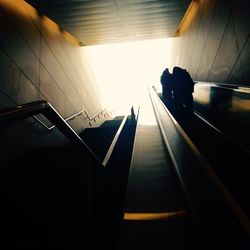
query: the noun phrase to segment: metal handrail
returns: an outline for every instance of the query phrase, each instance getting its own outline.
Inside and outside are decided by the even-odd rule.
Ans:
[[[223,213],[227,214],[231,214],[231,218],[238,221],[240,226],[237,230],[244,228],[244,232],[249,235],[250,233],[250,223],[248,218],[244,211],[240,207],[237,202],[223,184],[211,168],[195,146],[174,118],[160,99],[156,92],[151,88],[149,88],[150,95],[154,110],[167,148],[178,176],[182,185],[188,201],[199,228],[203,228],[201,221],[205,222],[205,224],[211,225],[213,220],[209,221],[204,214],[206,210],[209,206],[212,206],[215,212],[223,216]],[[197,209],[197,201],[202,195],[203,190],[204,192],[210,192],[209,194],[214,200],[221,200],[219,201],[225,204],[219,208],[214,204],[208,203],[208,201],[203,199],[202,204],[198,204],[199,209]],[[221,221],[225,228],[227,230],[226,225]],[[210,191],[206,191],[208,186]],[[212,211],[206,211],[211,214]],[[202,211],[198,210],[202,207]],[[216,218],[216,214],[214,214],[214,218]],[[193,171],[196,174],[192,174]]]
[[[128,116],[129,115],[125,115],[115,135],[112,142],[104,159],[102,163],[105,167],[106,166],[109,160],[115,146],[119,137],[124,126],[127,120]]]
[[[35,118],[38,122],[49,130],[51,130],[56,127],[68,138],[72,141],[83,146],[102,167],[106,166],[108,162],[122,130],[124,126],[128,116],[125,116],[116,133],[106,155],[102,162],[97,156],[79,136],[68,124],[66,121],[77,115],[80,115],[83,111],[87,114],[84,110],[77,113],[69,118],[65,119],[57,112],[49,102],[45,100],[40,100],[42,101],[37,101],[20,105],[10,108],[4,109],[0,111],[0,126],[1,126],[26,118],[31,117]],[[49,127],[36,117],[37,114],[42,114],[55,125]],[[92,119],[100,114],[104,110],[97,112],[94,116],[90,117],[87,115],[89,119]]]
[[[199,81],[195,81],[195,84],[201,86],[208,86],[220,88],[229,89],[234,90],[232,91],[243,92],[250,93],[250,87],[245,85],[233,84],[212,82]]]
[[[40,100],[42,101],[37,101],[20,105],[14,107],[1,110],[0,115],[0,125],[6,125],[10,123],[36,115],[41,113],[49,120],[68,138],[73,142],[84,147],[97,162],[102,165],[101,161],[99,159],[96,155],[88,146],[79,136],[67,123],[57,111],[53,107],[49,102],[45,100]]]
[[[85,110],[80,111],[69,117],[65,119],[64,120],[64,121],[73,120],[75,117],[80,115],[84,113],[89,120],[90,121],[100,114],[100,113],[105,112],[106,112],[106,109],[101,109],[103,110],[99,111],[91,117],[89,117],[89,116]],[[49,131],[51,131],[57,126],[53,125],[49,127],[37,117],[34,114],[33,118]]]
[[[95,119],[95,117],[99,115],[101,113],[105,111],[106,113],[106,109],[102,109],[104,110],[101,110],[94,114],[93,116],[89,117],[88,113],[85,111],[83,111],[86,115],[89,120],[91,120]]]

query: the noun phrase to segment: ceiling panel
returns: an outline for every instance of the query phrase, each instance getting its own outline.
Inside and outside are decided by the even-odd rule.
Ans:
[[[192,0],[25,0],[30,4],[36,8],[40,13],[47,16],[67,31],[80,40],[83,45],[89,45],[109,43],[120,42],[136,41],[144,39],[151,39],[172,37],[175,33],[191,1]]]

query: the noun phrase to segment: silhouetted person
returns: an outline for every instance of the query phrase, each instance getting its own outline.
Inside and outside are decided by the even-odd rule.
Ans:
[[[133,105],[131,108],[131,123],[133,127],[136,123],[136,119]]]
[[[186,70],[176,66],[173,69],[173,76],[172,91],[174,103],[178,108],[186,108],[188,112],[189,111],[192,112],[193,106],[193,96],[192,94],[194,90],[194,82],[191,77],[189,73]]]
[[[160,80],[162,87],[162,92],[163,100],[165,104],[170,103],[172,99],[172,74],[170,73],[168,68],[166,68],[162,73],[161,78],[160,76]]]

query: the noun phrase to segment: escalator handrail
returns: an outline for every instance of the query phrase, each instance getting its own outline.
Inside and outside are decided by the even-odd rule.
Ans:
[[[129,115],[125,115],[115,135],[109,148],[103,161],[102,162],[103,166],[106,166],[111,156],[115,146],[117,142],[123,128],[127,120],[128,116]]]
[[[196,86],[203,87],[209,87],[218,88],[227,89],[233,91],[242,92],[240,93],[245,93],[249,94],[250,92],[250,88],[249,86],[233,84],[224,83],[208,82],[200,81],[196,81],[195,84]]]

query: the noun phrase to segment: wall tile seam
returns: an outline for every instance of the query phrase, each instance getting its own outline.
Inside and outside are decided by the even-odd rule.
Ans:
[[[61,88],[56,84],[58,88],[59,88],[63,95],[70,105],[72,109],[74,112],[73,116],[76,112],[77,113],[81,111],[80,109],[80,111],[76,111],[76,110],[73,105],[65,95]],[[42,63],[41,64],[46,71],[55,83],[56,83],[53,77],[47,70]],[[39,92],[43,97],[44,95],[44,100],[47,100],[46,95],[42,94],[44,93],[39,90]],[[60,115],[63,117],[63,116],[61,113]],[[86,111],[86,108],[83,109]]]
[[[39,57],[39,80],[38,84],[39,90],[38,99],[40,95],[41,83],[41,60],[42,46],[42,37],[40,32],[40,38],[39,36],[40,40]]]
[[[234,15],[232,15],[232,19],[233,27],[234,36],[236,39],[235,38],[236,42],[236,45],[239,52],[239,54],[241,50],[240,49],[239,43],[237,37],[236,32],[236,28]],[[242,47],[246,46],[245,45],[245,43],[244,43]],[[246,41],[248,38],[247,36]]]
[[[75,110],[75,109],[72,103],[71,102],[64,93],[64,92],[58,83],[50,73],[42,62],[43,61],[39,60],[41,66],[42,65],[43,67],[53,80],[57,86],[61,91],[65,98],[66,99],[67,99],[73,109]],[[43,39],[46,43],[48,46],[48,47],[53,55],[60,66],[60,67],[65,74],[66,77],[66,74],[63,68],[59,62],[58,62],[57,58],[54,54],[52,49],[50,47],[45,38],[41,35],[41,39]],[[78,93],[78,91],[73,87],[73,88],[80,99],[82,103],[81,104],[85,106],[86,109],[86,106],[85,102]],[[70,82],[70,78],[67,77],[67,78]],[[73,85],[72,83],[71,86],[73,86]]]
[[[193,75],[190,71],[192,67],[191,62],[193,61],[194,53],[195,48],[197,39],[197,35],[193,34],[195,33],[193,29],[192,31],[190,31],[189,37],[186,45],[187,49],[186,52],[187,50],[186,54],[189,56],[187,58],[189,58],[187,62],[187,60],[186,58],[187,63],[186,62],[187,67],[185,68],[191,73],[189,74]],[[194,41],[194,43],[192,43],[190,42]],[[189,55],[188,54],[189,52]]]
[[[20,30],[13,21],[10,21],[13,27],[17,32],[18,34],[25,43],[27,46],[32,52],[33,55],[34,53],[34,55],[38,60],[39,62],[39,57],[37,56],[35,52],[26,40],[24,36],[22,34]],[[8,15],[4,9],[3,10],[4,14],[5,12],[5,17],[8,17]]]
[[[238,52],[238,56],[232,68],[232,69],[229,74],[226,80],[227,81],[229,80],[236,65],[237,64],[244,49],[250,36],[250,34],[248,34],[248,35],[243,45],[243,47],[242,45],[240,50],[239,45],[239,44],[236,34],[235,23],[235,19],[232,17],[233,28],[234,34],[236,38],[235,41],[236,39],[236,44],[239,54]],[[240,62],[240,66],[241,68],[241,64]]]
[[[79,111],[76,111],[73,105],[64,93],[64,91],[62,89],[57,83],[53,77],[50,73],[51,72],[48,72],[47,68],[44,66],[42,62],[39,63],[43,66],[43,68],[49,75],[52,79],[53,81],[57,86],[60,90],[65,99],[66,99],[76,113],[77,112]],[[45,96],[40,90],[38,91],[43,94]]]
[[[18,104],[11,96],[1,89],[0,88],[0,92],[5,96],[11,100],[15,105],[19,105]]]
[[[32,80],[17,64],[7,53],[2,47],[1,49],[4,53],[17,67],[22,73],[32,84],[38,91],[38,96],[36,97],[39,97],[40,79],[40,66],[39,64],[38,71],[39,69],[38,76],[38,88],[36,85]],[[40,58],[37,55],[33,49],[26,40],[22,33],[18,27],[14,22],[10,21],[12,26],[17,32],[20,37],[25,43],[40,64]],[[6,18],[9,16],[7,12],[1,7],[1,8],[4,13]],[[39,52],[40,54],[41,46],[41,40],[39,39],[40,41],[39,48]],[[30,17],[27,13],[26,8],[25,9],[26,13],[26,17],[30,19]],[[38,32],[41,36],[39,29]],[[32,20],[31,19],[32,24],[34,24]],[[35,27],[37,27],[36,24]],[[23,3],[22,4],[23,6]]]
[[[40,36],[39,37],[39,59],[38,57],[39,63],[39,71],[38,88],[38,99],[39,101],[39,97],[41,92],[40,93],[41,79],[41,63],[40,65],[41,59],[40,61],[41,57],[41,43],[42,41],[41,36],[42,26],[41,17],[38,13],[39,13],[34,7],[30,5],[33,9],[34,8],[37,12],[38,17],[40,18],[39,20],[40,28],[37,24],[33,19],[30,14],[30,13],[27,8],[25,4],[24,5],[24,1],[21,1],[21,3],[23,7],[24,8],[28,18],[29,18],[38,31]],[[26,2],[26,4],[27,4],[29,5],[30,4]]]
[[[41,34],[41,21],[40,24],[40,28],[35,21],[34,21],[26,7],[24,3],[24,0],[22,1],[21,2],[21,3],[23,6],[27,14],[31,20],[34,25],[35,26],[36,26],[40,34]],[[33,7],[39,14],[38,9],[37,11],[32,5],[32,9]],[[41,18],[41,16],[39,15],[38,16]],[[26,2],[25,0],[26,3],[27,4],[29,3]]]
[[[210,71],[209,72],[206,80],[208,81],[209,77],[210,77],[211,73],[213,67],[219,52],[221,45],[226,33],[228,27],[231,19],[232,17],[232,8],[230,11],[230,14],[228,18],[227,23],[223,32],[223,34],[220,40],[220,42],[218,46],[217,50],[212,63],[210,67]]]
[[[65,74],[68,79],[72,83],[69,76],[66,73],[63,67],[57,57],[54,53],[50,46],[50,45],[46,38],[43,34],[43,25],[41,21],[41,29],[38,28],[36,24],[34,26],[38,29],[38,33],[39,31],[41,37],[40,38],[40,59],[38,56],[38,60],[41,64],[41,59],[40,61],[41,55],[41,44],[42,38],[46,43],[51,52],[54,56],[56,60],[60,66],[60,67]],[[22,35],[19,30],[19,28],[14,25],[18,31],[19,35],[21,35],[21,36],[30,49],[32,50],[36,57],[37,57],[34,51],[33,50],[29,45],[26,40]],[[75,89],[74,84],[71,84],[81,101],[84,103],[84,101],[80,95],[79,95],[77,90]],[[72,62],[69,56],[68,57],[69,61],[70,61],[72,66],[76,73],[77,73]],[[33,25],[34,24],[33,20],[28,13],[28,17],[32,20]],[[81,79],[78,74],[77,74],[80,81],[81,83]],[[60,45],[62,49],[63,50],[65,51],[63,47]],[[40,74],[39,76],[39,82],[40,80]],[[42,64],[44,68],[46,67]],[[27,11],[25,7],[26,13]],[[66,51],[65,54],[66,55],[67,55]],[[84,104],[85,106],[87,105],[85,104]],[[57,82],[56,80],[55,82]],[[23,6],[23,3],[22,4]],[[40,83],[39,84],[40,86]],[[58,84],[57,85],[58,87]]]
[[[233,71],[235,67],[239,60],[240,66],[241,70],[242,69],[241,67],[241,63],[240,58],[243,51],[246,45],[250,39],[250,34],[249,34],[246,39],[240,51],[239,51],[237,59],[236,59],[234,64],[226,80],[227,81],[229,80]],[[239,50],[239,49],[237,46],[238,50]]]
[[[82,69],[85,74],[86,77],[87,75],[88,84],[90,81],[89,77],[85,69],[85,67],[82,63],[82,62],[78,57],[78,55],[75,51],[74,49],[74,52],[73,52],[78,59],[79,60],[78,62]],[[83,85],[85,86],[83,81],[82,81],[80,76],[79,75],[77,70],[75,70],[75,71],[78,76],[78,78]],[[89,87],[88,89],[86,84],[86,88],[85,91],[86,91],[88,96],[90,97],[91,96],[89,92]],[[71,63],[74,69],[74,66],[71,60]],[[91,83],[90,86],[92,86]],[[79,48],[80,50],[80,47]]]
[[[49,43],[46,38],[42,35],[41,35],[43,40],[45,41],[48,47],[56,60],[60,66],[60,67],[65,74],[65,75],[67,78],[67,80],[71,82],[71,85],[80,99],[82,103],[85,107],[85,109],[87,105],[86,105],[85,101],[81,95],[79,95],[79,93],[75,88],[73,83],[72,85],[72,82],[70,78],[66,72],[65,72],[63,67],[57,58],[50,46]],[[82,81],[72,62],[70,57],[68,56],[69,61],[70,61],[73,68],[75,72],[78,76],[78,79],[81,83]],[[87,89],[83,89],[87,92],[88,97],[92,97],[91,96],[89,93],[88,88],[85,88]],[[56,83],[59,88],[59,85],[55,79],[49,74],[53,79]],[[40,62],[43,66],[45,69],[45,65],[40,61]],[[85,69],[84,71],[87,76]],[[49,73],[47,70],[47,69],[45,70]],[[66,96],[64,97],[68,99]],[[65,54],[67,54],[66,51]],[[77,54],[76,52],[75,55]],[[84,67],[82,68],[84,69]],[[64,48],[63,49],[64,51]]]
[[[195,36],[194,40],[194,44],[191,55],[192,55],[190,61],[191,62],[192,62],[196,59],[194,58],[195,52],[194,54],[195,50],[195,49],[198,38],[197,30],[197,25],[198,25],[199,26],[201,26],[201,17],[202,19],[201,7],[199,7],[199,11],[197,21],[198,23],[196,26],[195,21],[196,23],[196,19],[193,24],[194,26],[192,32],[193,32],[193,36]],[[196,77],[196,74],[193,75],[191,71],[190,73],[193,79],[194,78]],[[192,68],[192,65],[191,66]]]
[[[196,69],[196,73],[195,71],[194,76],[196,78],[199,71],[199,65],[201,65],[201,60],[202,60],[205,48],[205,41],[206,41],[204,38],[204,45],[203,43],[201,54],[199,60],[198,65]],[[201,29],[197,31],[200,31],[202,37],[203,37],[202,30],[203,28],[200,21],[199,29]],[[197,32],[197,38],[198,40],[198,36],[199,32]]]
[[[210,21],[208,25],[208,28],[206,34],[204,38],[204,42],[202,50],[202,52],[198,65],[201,65],[201,60],[202,62],[203,55],[205,52],[206,43],[208,35],[209,34],[211,29],[212,21],[214,19],[215,11],[215,7],[213,7],[213,11],[212,16],[210,19]],[[203,33],[204,28],[202,24],[202,23],[200,18],[200,24],[202,36],[203,38],[203,34],[204,32]],[[197,76],[199,69],[199,68],[198,66],[195,74],[195,76]],[[206,14],[203,13],[203,15],[201,13],[201,19],[202,17],[202,16]]]
[[[41,35],[43,40],[44,40],[48,47],[51,52],[56,60],[61,69],[64,73],[67,78],[67,80],[71,82],[71,84],[72,88],[73,88],[83,104],[86,106],[82,98],[79,94],[79,93],[76,89],[74,85],[70,79],[70,77],[66,74],[65,70],[61,64],[57,57],[54,53],[50,46],[48,41],[47,40],[43,35],[42,33]],[[59,88],[59,86],[58,82],[54,79],[48,71],[44,64],[43,64],[40,59],[40,62],[43,66],[53,79],[57,85]],[[72,64],[73,68],[75,67]],[[68,59],[70,60],[69,57]],[[64,95],[66,98],[65,94]]]
[[[85,69],[85,65],[83,65],[83,63],[79,55],[79,53],[75,53],[76,55],[77,58],[78,56],[79,63],[82,67],[85,73],[86,73]],[[89,64],[89,68],[91,71],[90,73],[92,74],[92,72],[93,74],[92,69]],[[81,49],[81,47],[78,48]],[[87,73],[86,75],[88,75]]]
[[[2,48],[0,48],[5,55],[7,57],[8,57],[9,60],[20,70],[21,74],[23,74],[29,81],[38,92],[40,92],[39,88],[37,87],[35,83],[34,84],[31,78],[30,80],[30,78],[20,67],[13,59],[14,58],[10,57],[8,53],[6,53],[6,51]]]
[[[199,37],[199,35],[197,31],[198,31],[202,28],[200,28],[201,25],[199,21],[199,26],[198,30],[196,30],[195,40],[194,44],[194,48],[192,54],[191,63],[192,61],[191,68],[192,66],[192,71],[190,73],[193,79],[196,79],[196,75],[198,68],[199,65],[198,65],[197,61],[198,61],[196,57],[195,59],[196,54],[198,50],[196,49],[199,45],[198,41]],[[195,66],[196,64],[197,66]]]
[[[92,71],[89,73],[93,74],[92,69],[90,65],[85,66],[79,56],[79,53],[76,53],[75,49],[74,51],[75,55],[78,59],[79,63],[82,67],[83,71],[84,71],[86,76],[87,76],[88,80],[88,82],[91,82],[90,78],[89,80],[89,75],[87,73],[85,69],[85,67],[90,67],[88,68]],[[86,92],[87,90],[89,97],[90,95],[89,90],[87,87]],[[94,76],[94,81],[96,81],[95,77]],[[96,97],[100,98],[99,97],[99,96],[96,95]],[[93,87],[92,85],[91,83],[91,87]],[[81,49],[81,47],[78,48]],[[93,88],[92,89],[93,91]]]

